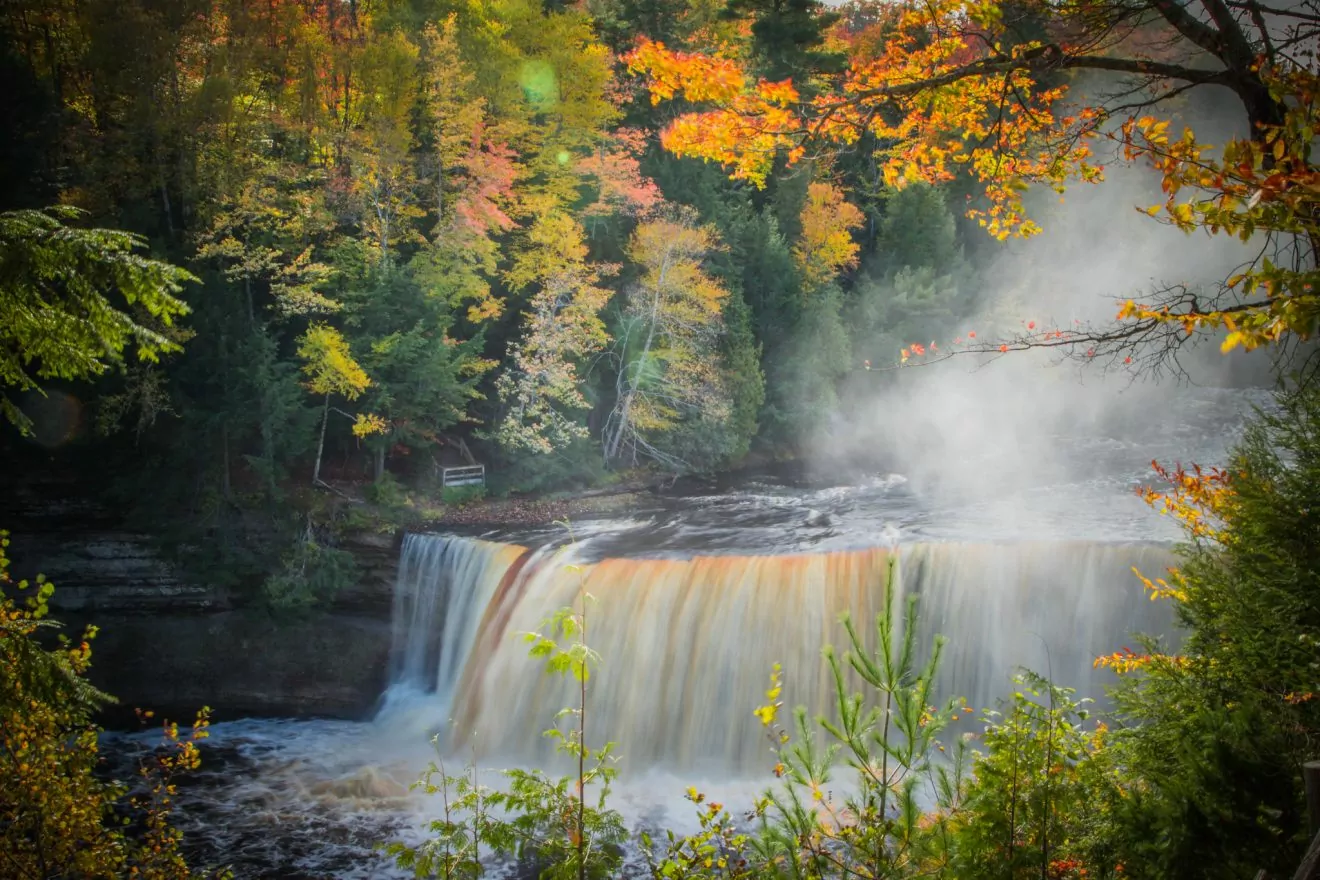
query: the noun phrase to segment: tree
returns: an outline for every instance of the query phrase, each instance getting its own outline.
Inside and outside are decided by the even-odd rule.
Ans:
[[[553,880],[598,880],[619,875],[627,832],[621,814],[607,806],[616,772],[613,742],[591,747],[587,733],[590,684],[601,663],[600,655],[588,645],[588,605],[594,598],[580,588],[573,606],[556,610],[536,631],[517,634],[529,646],[529,656],[544,663],[546,673],[572,682],[573,703],[556,713],[554,726],[542,732],[575,767],[571,775],[555,778],[541,770],[502,770],[508,785],[501,791],[479,784],[477,767],[470,762],[459,777],[446,774],[443,762],[433,764],[414,787],[442,797],[443,817],[428,826],[434,837],[414,849],[398,841],[386,847],[401,867],[412,869],[416,875],[451,880],[485,875],[485,859],[514,859],[537,866],[538,876]]]
[[[175,319],[188,313],[188,308],[177,296],[185,282],[197,280],[185,270],[139,255],[146,241],[129,233],[105,229],[79,229],[65,224],[80,217],[78,210],[61,208],[0,213],[0,310],[5,318],[0,329],[0,388],[39,392],[41,379],[83,380],[101,375],[120,361],[126,348],[134,348],[140,360],[153,364],[163,354],[179,350],[179,343],[167,334]],[[31,423],[4,391],[0,391],[0,412],[23,431]],[[124,304],[112,302],[110,295],[119,296]]]
[[[949,180],[957,168],[969,168],[985,189],[969,212],[996,238],[1032,234],[1039,228],[1023,212],[1022,193],[1031,182],[1059,188],[1072,179],[1096,182],[1104,178],[1093,144],[1107,141],[1121,146],[1127,159],[1148,161],[1162,174],[1166,202],[1149,211],[1182,228],[1262,241],[1261,256],[1208,292],[1181,286],[1156,292],[1150,304],[1129,303],[1119,314],[1126,324],[1058,334],[1046,327],[1008,342],[1004,349],[1041,346],[1097,353],[1151,347],[1156,364],[1196,331],[1226,329],[1225,348],[1309,338],[1316,330],[1320,309],[1315,293],[1319,214],[1313,184],[1320,172],[1310,156],[1320,85],[1307,49],[1320,34],[1320,16],[1308,9],[1281,13],[1254,0],[1203,0],[1203,16],[1162,0],[1058,6],[982,1],[896,4],[883,12],[886,39],[855,54],[849,69],[809,100],[790,84],[751,80],[733,60],[673,51],[644,39],[629,57],[630,68],[646,73],[654,101],[681,96],[706,108],[679,115],[663,135],[670,150],[728,164],[735,175],[761,184],[780,153],[792,161],[804,156],[806,140],[850,144],[871,135],[879,145],[887,183]],[[1240,105],[1249,131],[1213,153],[1191,130],[1173,131],[1176,96],[1207,86],[1228,88]],[[1099,97],[1072,103],[1064,74],[1080,70],[1115,76]],[[1023,39],[1023,21],[1041,26],[1042,38]]]
[[[496,237],[517,227],[510,213],[516,210],[518,195],[514,185],[521,170],[516,155],[505,144],[490,139],[480,122],[470,131],[464,150],[450,157],[444,195],[437,202],[442,211],[430,242],[414,256],[413,266],[420,282],[455,309],[466,304],[468,322],[478,325],[501,316],[506,302],[493,294],[490,279],[496,277],[501,249]]]
[[[227,279],[243,286],[250,321],[256,322],[258,294],[253,284],[262,285],[261,293],[268,294],[277,317],[335,312],[339,304],[321,292],[333,269],[314,255],[334,225],[324,203],[324,173],[272,160],[261,162],[232,197],[222,199],[208,229],[201,237],[197,258],[217,260]]]
[[[1091,732],[1084,728],[1090,716],[1086,700],[1075,699],[1072,690],[1058,686],[1036,674],[1024,671],[1014,675],[1015,692],[999,709],[982,712],[985,727],[972,763],[972,773],[953,821],[953,873],[960,878],[1012,878],[1122,876],[1123,860],[1095,845],[1095,829],[1101,826],[1108,801],[1115,799],[1113,779],[1119,774],[1106,747],[1106,729],[1101,723]]]
[[[945,875],[950,866],[950,840],[966,779],[966,749],[960,742],[948,751],[938,738],[951,722],[970,710],[958,700],[936,701],[933,687],[946,640],[938,636],[927,653],[917,645],[917,597],[909,596],[902,611],[895,608],[892,561],[890,575],[883,591],[883,610],[876,615],[870,640],[845,613],[841,619],[847,640],[843,651],[827,645],[823,651],[832,699],[829,713],[810,718],[804,705],[793,709],[791,726],[780,721],[784,675],[775,663],[765,704],[754,711],[768,736],[776,784],[765,792],[747,818],[756,824],[746,832],[732,822],[723,807],[691,788],[686,796],[702,809],[701,833],[686,838],[670,834],[668,850],[657,860],[648,838],[642,838],[655,876],[688,880],[747,880],[764,877],[809,880],[895,880]]]
[[[768,401],[763,422],[784,442],[795,446],[806,442],[820,427],[823,419],[838,409],[837,383],[852,367],[851,345],[848,330],[844,323],[842,295],[836,285],[828,285],[806,304],[790,337],[768,361]]]
[[[729,404],[716,348],[723,328],[722,310],[729,293],[703,270],[701,260],[716,246],[712,230],[694,225],[690,216],[679,214],[673,219],[649,221],[638,226],[627,249],[630,260],[641,268],[640,278],[628,294],[622,311],[618,353],[617,400],[601,434],[606,461],[624,461],[635,464],[644,457],[672,466],[684,465],[663,450],[663,437],[687,420],[727,421]]]
[[[475,75],[462,55],[456,14],[450,13],[439,26],[429,22],[422,32],[427,74],[423,89],[423,104],[428,117],[434,166],[434,213],[438,225],[443,225],[448,217],[453,190],[458,189],[452,177],[468,155],[486,114],[486,103],[476,90]]]
[[[726,370],[725,383],[731,403],[727,428],[722,434],[727,440],[727,447],[718,451],[724,454],[715,459],[718,464],[736,462],[747,454],[752,440],[758,433],[758,418],[765,399],[765,382],[760,363],[762,350],[753,333],[750,311],[739,291],[731,290],[722,311],[725,328],[721,352]]]
[[[836,72],[843,67],[845,60],[842,55],[824,49],[827,33],[840,17],[819,0],[733,0],[725,8],[724,15],[730,18],[750,19],[750,46],[758,72],[768,80],[777,81],[791,78],[803,80],[819,72]],[[645,36],[659,39],[663,36],[649,34]]]
[[[528,232],[527,246],[517,255],[506,279],[514,289],[531,289],[522,338],[511,349],[507,366],[495,385],[507,411],[496,431],[496,439],[507,448],[549,453],[587,435],[586,427],[575,421],[570,413],[587,408],[577,364],[606,345],[609,338],[600,314],[612,294],[598,285],[602,275],[612,273],[616,267],[588,263],[581,225],[565,213],[554,211],[538,218]]]
[[[5,876],[20,878],[85,877],[140,877],[146,880],[179,880],[193,876],[179,850],[181,836],[169,823],[175,773],[197,768],[199,756],[195,742],[206,737],[206,712],[201,713],[190,737],[180,739],[176,725],[165,725],[166,752],[141,766],[142,791],[131,795],[128,786],[99,777],[98,730],[91,718],[112,698],[92,687],[85,679],[96,629],[91,626],[76,644],[63,635],[53,647],[43,644],[45,634],[59,626],[46,618],[53,585],[39,577],[35,584],[11,580],[7,555],[8,533],[0,530],[0,850]],[[140,835],[129,835],[115,812],[119,808],[137,825]]]
[[[1282,875],[1294,869],[1309,839],[1300,765],[1314,758],[1313,745],[1320,730],[1320,680],[1314,664],[1320,633],[1317,581],[1320,528],[1313,486],[1320,473],[1320,392],[1310,385],[1279,397],[1276,411],[1258,414],[1224,470],[1180,469],[1162,472],[1171,486],[1145,493],[1152,503],[1183,521],[1187,538],[1178,568],[1165,578],[1142,577],[1151,598],[1172,601],[1187,638],[1175,653],[1149,642],[1142,653],[1123,651],[1098,661],[1124,673],[1116,698],[1125,729],[1115,734],[1114,745],[1134,781],[1118,815],[1116,837],[1131,853],[1135,876],[1186,878],[1193,876],[1230,877],[1262,868]]]
[[[608,138],[603,140],[591,157],[582,164],[582,170],[590,176],[596,188],[596,201],[584,212],[587,216],[606,217],[613,215],[645,217],[660,207],[664,201],[656,184],[642,174],[638,160],[645,148],[645,135],[636,129],[616,129]]]
[[[411,117],[418,90],[416,79],[418,49],[400,32],[389,34],[371,34],[361,55],[358,77],[362,92],[359,102],[363,123],[350,140],[352,161],[353,191],[363,203],[362,225],[375,239],[380,266],[392,261],[392,250],[399,243],[417,240],[418,234],[408,223],[426,214],[419,206],[419,183],[411,154],[414,144]]]
[[[0,852],[7,877],[132,876],[161,880],[193,876],[179,852],[180,834],[169,824],[174,772],[195,769],[199,760],[195,740],[206,737],[206,710],[199,715],[192,737],[180,740],[176,725],[165,726],[166,753],[142,765],[140,791],[99,777],[98,732],[92,716],[111,699],[85,681],[96,629],[90,626],[76,644],[61,634],[53,646],[46,636],[59,626],[47,618],[53,586],[39,575],[34,584],[10,577],[8,532],[0,530]],[[174,295],[191,274],[134,253],[141,240],[130,234],[103,229],[79,230],[62,225],[78,213],[68,209],[0,213],[0,300],[7,322],[0,334],[0,388],[39,389],[37,378],[85,379],[103,373],[132,344],[147,361],[178,348],[177,343],[117,309],[104,294],[109,289],[165,325],[188,310]],[[26,422],[5,396],[0,398],[7,416],[22,429]],[[138,835],[127,834],[124,825],[136,819]]]
[[[856,355],[871,363],[883,363],[893,358],[895,351],[912,358],[914,351],[939,351],[938,339],[948,339],[950,328],[961,311],[963,297],[957,279],[948,275],[938,275],[934,269],[904,267],[885,280],[867,279],[858,284],[849,317]]]
[[[964,267],[963,251],[958,239],[954,215],[948,206],[943,188],[924,184],[913,184],[888,192],[884,207],[885,213],[879,229],[878,257],[885,270],[892,271],[905,267],[934,269],[940,275],[959,275]]]
[[[408,271],[393,268],[370,274],[360,282],[363,292],[345,298],[351,336],[361,345],[363,366],[370,372],[371,382],[365,392],[364,405],[379,421],[380,429],[367,440],[375,461],[375,480],[380,480],[384,474],[386,454],[391,448],[427,452],[442,444],[445,430],[470,419],[468,404],[481,397],[475,384],[495,363],[479,356],[483,337],[460,341],[451,336],[453,321],[446,299],[422,288]]]
[[[908,357],[921,357],[913,352],[938,353],[943,346],[960,342],[961,331],[956,331],[957,322],[971,312],[974,275],[959,244],[953,216],[939,188],[915,183],[889,194],[879,232],[879,251],[855,284],[848,314],[855,355],[876,365],[891,362],[897,351],[901,363],[906,349]]]
[[[857,266],[859,247],[851,235],[851,231],[863,223],[862,212],[845,200],[842,191],[828,183],[815,182],[809,185],[807,201],[802,209],[800,218],[802,235],[794,249],[804,283],[804,292],[809,293],[832,281],[840,271]]]
[[[339,331],[321,322],[310,326],[300,341],[298,355],[304,362],[303,372],[309,377],[306,386],[311,392],[324,398],[321,428],[312,480],[313,486],[320,483],[320,469],[330,411],[331,395],[339,395],[354,401],[371,385],[371,380],[352,355],[348,345]],[[381,430],[382,426],[377,418],[361,414],[354,417],[354,433],[363,436]]]

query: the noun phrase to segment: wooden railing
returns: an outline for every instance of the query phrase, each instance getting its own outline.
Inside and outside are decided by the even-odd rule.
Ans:
[[[441,473],[441,479],[442,487],[479,485],[485,486],[485,465],[480,465],[442,468]]]

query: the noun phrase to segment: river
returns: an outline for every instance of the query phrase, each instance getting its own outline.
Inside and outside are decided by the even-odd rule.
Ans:
[[[1003,441],[974,436],[986,423],[969,424],[959,456],[933,468],[910,456],[845,452],[807,465],[724,480],[649,500],[623,515],[538,528],[405,537],[395,594],[391,681],[373,721],[250,719],[215,725],[203,753],[204,764],[179,795],[179,817],[194,861],[233,864],[239,877],[352,878],[403,876],[374,847],[393,838],[417,841],[436,804],[407,791],[435,755],[430,740],[437,732],[452,761],[474,760],[490,782],[500,767],[550,765],[550,743],[539,734],[571,699],[567,684],[545,678],[517,637],[584,589],[592,594],[590,640],[604,662],[592,685],[591,741],[616,740],[621,773],[615,804],[634,826],[687,826],[683,791],[693,783],[732,804],[746,803],[769,781],[766,745],[751,709],[760,702],[773,662],[785,667],[785,700],[825,710],[830,695],[820,647],[841,640],[840,612],[868,622],[881,608],[892,561],[896,596],[918,596],[923,645],[940,632],[950,639],[937,688],[986,709],[1008,690],[1013,668],[1025,665],[1100,699],[1109,674],[1093,670],[1092,658],[1131,643],[1133,632],[1173,635],[1168,608],[1147,600],[1130,569],[1157,576],[1170,562],[1176,527],[1146,507],[1133,491],[1150,479],[1151,458],[1219,463],[1260,393],[1198,388],[1171,417],[1040,425],[1020,455],[1007,456]],[[107,751],[126,755],[152,745],[149,736],[108,737]],[[1034,449],[1064,450],[1045,463]]]

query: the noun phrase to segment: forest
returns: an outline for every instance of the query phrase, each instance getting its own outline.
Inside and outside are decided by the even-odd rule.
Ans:
[[[763,717],[783,787],[742,824],[693,789],[704,831],[651,850],[655,877],[1221,877],[1289,873],[1310,850],[1300,765],[1314,757],[1317,627],[1314,496],[1320,417],[1308,344],[1320,323],[1315,254],[1320,242],[1318,11],[1245,0],[948,0],[824,3],[790,0],[12,0],[0,12],[5,131],[0,153],[0,447],[13,473],[58,462],[202,580],[235,586],[276,612],[310,608],[354,576],[335,534],[366,514],[408,525],[476,496],[439,487],[443,466],[484,463],[489,494],[545,493],[651,475],[708,474],[809,452],[811,437],[858,389],[955,356],[988,360],[1033,349],[1142,374],[1177,372],[1190,346],[1208,338],[1217,357],[1257,348],[1278,354],[1279,412],[1259,416],[1225,470],[1169,467],[1146,499],[1185,525],[1182,567],[1143,583],[1153,598],[1173,602],[1189,639],[1175,653],[1156,643],[1096,660],[1124,674],[1111,735],[1067,690],[1029,676],[1004,714],[986,715],[985,754],[944,763],[939,735],[961,708],[928,706],[930,679],[894,606],[877,622],[878,651],[850,628],[850,651],[828,657],[839,696],[836,719],[781,718],[774,678]],[[189,876],[168,816],[176,776],[197,766],[197,742],[169,727],[169,750],[133,790],[98,779],[93,711],[106,699],[84,682],[91,639],[46,644],[48,583],[12,582],[3,553],[0,833],[15,877]],[[1038,193],[1106,183],[1106,163],[1146,168],[1164,195],[1132,220],[1249,244],[1257,255],[1209,286],[1120,291],[1112,320],[1037,322],[982,301],[1001,243],[1040,232]],[[480,876],[480,849],[530,858],[554,877],[616,876],[622,828],[606,804],[610,747],[589,747],[582,729],[558,734],[577,776],[515,775],[510,792],[488,793],[462,773],[428,783],[477,817],[436,823],[429,848],[393,852],[420,876]],[[586,719],[590,652],[582,609],[566,610],[531,651],[583,685],[574,718]],[[840,752],[858,791],[839,815],[819,805]],[[1218,111],[1229,102],[1223,136],[1209,144],[1179,120]],[[850,697],[854,673],[885,708]],[[917,778],[940,792],[935,806],[917,802]]]
[[[179,549],[204,543],[222,558],[193,561],[207,576],[249,581],[281,558],[305,555],[306,534],[322,534],[331,519],[308,490],[340,482],[398,507],[405,485],[432,487],[440,464],[485,463],[494,494],[593,486],[634,468],[697,474],[791,454],[837,401],[842,380],[869,365],[896,361],[902,344],[932,342],[972,310],[978,287],[968,220],[950,209],[971,183],[888,188],[879,158],[865,150],[790,164],[782,159],[752,184],[703,159],[678,157],[658,142],[684,106],[657,102],[622,59],[641,35],[677,47],[735,45],[760,74],[806,77],[837,70],[878,28],[862,7],[825,11],[812,3],[547,5],[528,3],[13,3],[4,14],[7,139],[3,208],[45,212],[11,217],[6,242],[88,225],[123,232],[122,254],[177,265],[167,300],[137,303],[132,342],[149,341],[118,370],[12,366],[4,405],[13,422],[32,418],[48,449],[69,446],[70,419],[78,420],[75,460],[92,461],[108,495],[128,507],[151,486],[147,525]],[[76,385],[66,403],[34,394],[38,377],[66,381],[106,372],[96,386]],[[17,322],[5,331],[7,351],[31,329]]]

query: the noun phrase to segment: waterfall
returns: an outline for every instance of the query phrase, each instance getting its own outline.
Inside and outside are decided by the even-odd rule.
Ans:
[[[411,534],[404,537],[393,600],[390,685],[380,714],[399,715],[401,706],[422,703],[443,729],[458,677],[468,657],[480,617],[502,579],[513,571],[528,549],[519,546],[439,535]]]
[[[1110,674],[1092,669],[1093,658],[1128,644],[1131,632],[1167,633],[1172,625],[1167,607],[1147,601],[1130,568],[1157,576],[1172,562],[1168,550],[1157,546],[1090,542],[986,544],[949,543],[782,556],[699,556],[687,559],[609,559],[577,565],[571,548],[534,551],[515,546],[446,536],[412,535],[405,540],[396,594],[391,695],[425,693],[433,717],[452,721],[450,745],[470,747],[484,757],[544,763],[552,747],[541,735],[559,709],[575,704],[572,683],[546,676],[517,634],[537,630],[549,613],[573,603],[580,590],[588,592],[588,641],[604,660],[591,682],[587,739],[595,744],[614,739],[627,764],[727,774],[763,769],[768,742],[752,710],[763,701],[773,663],[783,665],[785,703],[828,710],[832,691],[821,648],[847,639],[837,617],[848,610],[872,645],[891,557],[896,560],[895,598],[918,595],[919,641],[928,646],[937,631],[949,639],[937,688],[945,696],[963,696],[976,708],[988,707],[1010,690],[1013,668],[1024,665],[1097,698]]]

